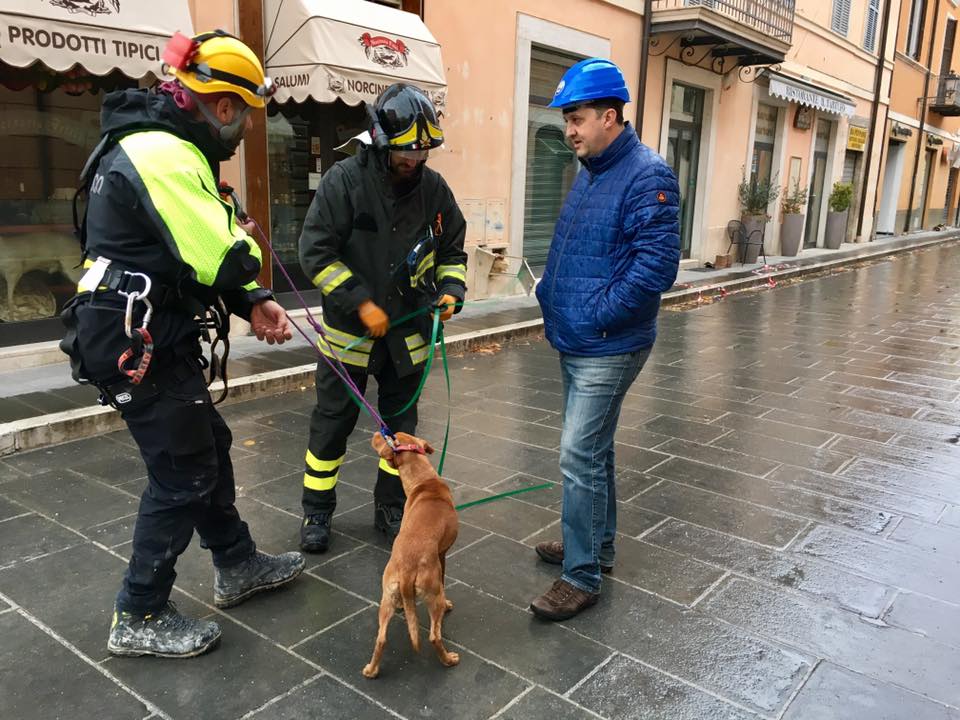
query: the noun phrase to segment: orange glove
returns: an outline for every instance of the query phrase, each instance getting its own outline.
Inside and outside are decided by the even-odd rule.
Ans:
[[[445,308],[441,311],[440,320],[443,322],[448,321],[453,315],[455,311],[455,305],[458,301],[457,297],[447,294],[443,294],[436,303],[437,306]]]
[[[360,305],[358,309],[359,318],[366,328],[370,336],[374,338],[379,338],[384,336],[387,332],[390,326],[389,319],[386,313],[371,300],[367,300]]]

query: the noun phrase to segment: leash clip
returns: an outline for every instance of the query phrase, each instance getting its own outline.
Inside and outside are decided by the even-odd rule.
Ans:
[[[139,291],[131,291],[117,290],[117,293],[127,299],[124,320],[124,330],[127,337],[133,340],[133,330],[132,326],[133,310],[134,306],[137,301],[142,301],[147,308],[140,329],[146,329],[152,316],[153,308],[152,304],[148,297],[152,289],[152,281],[146,274],[138,272],[124,271],[124,275],[141,278],[144,284],[144,288]]]
[[[397,447],[396,437],[390,432],[386,426],[382,426],[379,431],[382,436],[389,447],[395,452]]]

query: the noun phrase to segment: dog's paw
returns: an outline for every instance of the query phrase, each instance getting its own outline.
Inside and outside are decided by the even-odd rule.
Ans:
[[[449,599],[445,600],[445,612],[449,612],[453,609],[454,605]]]
[[[452,667],[458,665],[460,661],[460,657],[458,653],[452,652],[448,652],[443,660],[443,664],[448,667]]]
[[[375,667],[371,664],[367,664],[362,670],[362,674],[369,679],[373,679],[377,677],[379,673],[379,668]]]

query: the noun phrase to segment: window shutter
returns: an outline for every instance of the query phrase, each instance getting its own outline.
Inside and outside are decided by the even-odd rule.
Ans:
[[[868,5],[865,25],[864,44],[864,49],[871,53],[876,50],[877,32],[880,11],[879,6],[880,0],[869,0]]]
[[[851,0],[834,0],[831,27],[833,31],[844,36],[848,35],[849,27],[849,19],[851,8]]]

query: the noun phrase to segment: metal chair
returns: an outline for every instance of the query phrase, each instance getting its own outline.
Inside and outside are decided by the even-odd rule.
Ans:
[[[754,230],[748,234],[746,227],[741,221],[733,220],[728,223],[726,231],[730,239],[730,244],[728,245],[727,254],[729,254],[732,247],[735,243],[738,247],[738,255],[740,264],[745,264],[745,259],[747,255],[747,248],[751,245],[759,245],[760,251],[764,260],[764,266],[767,262],[764,244],[764,235],[763,230],[759,229]]]

